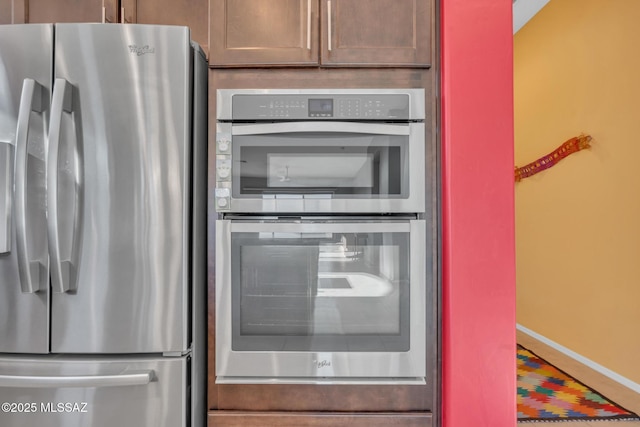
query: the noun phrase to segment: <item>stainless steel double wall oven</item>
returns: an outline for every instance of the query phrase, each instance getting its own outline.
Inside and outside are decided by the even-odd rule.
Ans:
[[[217,383],[305,382],[357,383],[364,382],[401,383],[425,383],[426,372],[428,299],[433,284],[427,280],[428,232],[432,221],[425,212],[426,187],[425,156],[425,95],[423,89],[323,90],[219,90],[217,96],[216,175],[215,204],[218,215],[216,226],[216,379]]]

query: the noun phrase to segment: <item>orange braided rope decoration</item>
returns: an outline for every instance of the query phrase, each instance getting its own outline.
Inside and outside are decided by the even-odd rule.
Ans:
[[[592,136],[582,134],[572,138],[565,142],[559,147],[551,153],[537,160],[522,167],[515,167],[515,181],[518,182],[525,178],[536,174],[553,166],[566,157],[583,149],[589,148]]]

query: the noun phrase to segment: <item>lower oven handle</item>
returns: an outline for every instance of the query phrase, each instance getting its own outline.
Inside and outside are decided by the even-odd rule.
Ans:
[[[246,135],[269,134],[292,133],[329,132],[334,133],[338,132],[347,133],[369,134],[390,135],[410,135],[410,128],[409,124],[397,124],[343,122],[323,121],[313,121],[311,122],[285,122],[271,123],[249,124],[240,124],[232,126],[232,135]]]
[[[368,233],[409,232],[411,229],[410,221],[398,222],[342,223],[284,223],[280,222],[274,223],[235,221],[231,221],[231,232],[266,233],[300,233],[303,238],[305,234],[330,233]]]

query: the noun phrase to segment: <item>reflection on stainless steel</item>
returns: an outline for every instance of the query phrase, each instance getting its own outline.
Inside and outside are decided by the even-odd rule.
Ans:
[[[369,377],[390,382],[425,376],[426,291],[424,258],[425,252],[425,222],[421,220],[405,221],[333,222],[270,222],[221,220],[216,223],[217,234],[216,305],[216,373],[221,382],[244,382],[247,378],[276,378],[281,381],[330,377]],[[288,233],[289,239],[275,238],[277,233]],[[407,333],[406,343],[397,337]],[[313,360],[328,360],[327,365]],[[351,262],[342,262],[350,256]]]
[[[189,97],[189,34],[187,28],[123,27],[115,25],[68,25],[56,26],[56,75],[79,87],[78,107],[82,110],[81,158],[82,190],[82,233],[80,237],[81,257],[77,267],[77,293],[69,296],[53,294],[52,351],[66,353],[112,352],[117,353],[182,351],[186,348],[187,310],[184,288],[188,280],[188,220],[185,216],[189,200]],[[140,55],[130,53],[128,46],[157,39],[156,53]]]
[[[29,141],[30,121],[32,113],[40,113],[44,110],[43,105],[44,88],[34,80],[29,78],[24,79],[19,111],[16,136],[15,173],[15,196],[16,247],[21,287],[23,293],[34,293],[44,289],[48,282],[48,270],[42,259],[38,255],[46,250],[37,244],[29,244],[28,235],[31,231],[28,222],[28,213],[27,200],[28,194],[27,189],[29,160],[31,160],[41,168],[42,164],[34,157],[29,155]]]
[[[282,122],[280,123],[254,124],[239,124],[232,128],[232,134],[237,136],[291,133],[329,132],[380,135],[398,135],[410,136],[409,128],[405,126],[397,124],[386,124],[366,123],[364,126],[362,123],[338,122]]]
[[[380,89],[236,90],[217,90],[216,165],[216,207],[220,213],[228,212],[257,213],[261,212],[358,213],[423,212],[425,208],[425,130],[424,89]]]
[[[32,425],[55,427],[122,426],[199,427],[205,423],[206,353],[206,111],[207,69],[203,51],[191,41],[187,27],[138,25],[60,24],[0,26],[0,329],[0,402],[39,402],[31,414],[0,412],[1,427]],[[60,402],[78,406],[59,408]]]
[[[231,199],[227,210],[234,212],[319,212],[332,213],[355,212],[383,213],[388,212],[418,212],[424,209],[424,123],[387,124],[349,123],[350,130],[340,130],[344,124],[332,131],[333,122],[305,122],[301,123],[278,123],[267,125],[238,125],[232,140],[232,154],[229,159],[218,159],[229,163],[229,180],[218,179],[219,188],[230,187]],[[245,135],[245,128],[275,126],[283,129],[280,133]],[[285,129],[288,125],[321,126],[325,132],[307,133]],[[289,166],[288,180],[281,180],[284,165]],[[232,125],[220,122],[217,129],[221,132]],[[276,197],[271,204],[265,204],[264,197]],[[293,203],[287,196],[298,196],[297,203]],[[318,200],[317,195],[327,196]]]
[[[427,200],[425,161],[425,92],[421,89],[279,89],[269,90],[233,89],[217,91],[215,206],[219,215],[216,224],[216,378],[218,383],[424,384],[426,373],[427,296],[425,207]]]
[[[111,387],[124,386],[145,385],[152,381],[154,375],[154,371],[146,371],[142,373],[135,373],[112,375],[63,376],[19,375],[0,375],[0,387],[41,388],[89,387]]]
[[[227,121],[232,120],[237,113],[245,113],[242,111],[238,111],[232,108],[231,98],[239,94],[246,95],[282,95],[287,96],[300,94],[305,95],[313,94],[323,98],[327,97],[348,95],[349,97],[363,95],[371,95],[375,97],[379,95],[390,95],[406,93],[411,95],[410,97],[407,114],[404,114],[402,118],[409,120],[420,120],[426,117],[424,90],[420,89],[386,89],[382,88],[370,89],[340,89],[333,88],[329,89],[223,89],[216,90],[216,104],[220,107],[216,109],[217,116],[217,120]],[[327,118],[328,121],[333,121],[335,118]],[[239,117],[245,119],[248,117]]]
[[[13,145],[7,141],[0,141],[0,254],[10,253],[12,244],[11,237],[12,218],[13,180],[13,166],[14,162]]]
[[[334,154],[283,153],[278,155],[272,154],[267,155],[268,170],[267,181],[267,187],[315,187],[319,186],[328,187],[372,187],[374,182],[373,165],[373,155],[369,153]]]
[[[43,104],[48,105],[51,88],[53,27],[47,24],[39,25],[0,25],[0,113],[0,140],[11,144],[9,161],[14,164],[17,151],[16,142],[19,110],[24,79],[31,79],[42,87]],[[18,265],[18,253],[15,243],[9,252],[0,254],[0,347],[0,353],[10,352],[23,353],[47,353],[49,344],[49,291],[45,289],[34,293],[23,294]],[[45,107],[41,113],[31,113],[29,122],[26,158],[26,217],[27,239],[26,244],[30,259],[44,265],[47,263],[47,241],[45,205],[44,135],[48,122],[49,109]],[[15,176],[0,172],[0,188],[14,188]],[[16,226],[12,226],[9,233],[9,241],[17,242]],[[15,206],[16,198],[15,193],[12,198],[13,219],[15,224]]]
[[[319,288],[317,292],[317,297],[383,297],[388,295],[395,289],[392,283],[380,276],[361,272],[355,272],[353,273],[318,273],[318,279],[338,279],[342,278],[348,282],[348,288],[332,288],[328,289],[324,288]]]
[[[187,418],[187,396],[184,388],[179,386],[187,375],[187,358],[155,358],[117,357],[73,358],[69,357],[47,360],[8,356],[0,358],[0,372],[11,372],[11,376],[0,376],[0,402],[27,402],[15,396],[28,396],[28,401],[37,403],[36,410],[29,414],[4,412],[0,414],[3,426],[21,426],[28,425],[53,427],[86,426],[96,427],[121,426],[185,427]],[[58,407],[59,403],[70,403],[70,407]],[[34,389],[35,381],[45,382]],[[72,387],[69,382],[75,383]]]
[[[70,113],[72,109],[72,87],[65,79],[55,79],[51,110],[51,120],[48,139],[49,143],[49,152],[47,162],[47,205],[48,213],[47,217],[48,229],[51,278],[53,292],[63,293],[75,288],[75,268],[71,260],[71,247],[66,251],[61,247],[59,233],[59,222],[58,213],[60,209],[58,203],[58,172],[61,126],[63,113]],[[73,209],[73,215],[64,215],[63,217],[77,218]]]
[[[398,385],[423,385],[427,383],[424,377],[391,378],[385,377],[378,378],[372,377],[347,377],[343,378],[339,377],[283,377],[279,378],[275,377],[222,377],[220,376],[216,378],[216,384],[280,384],[284,385],[303,384],[326,385],[387,385],[391,384]]]

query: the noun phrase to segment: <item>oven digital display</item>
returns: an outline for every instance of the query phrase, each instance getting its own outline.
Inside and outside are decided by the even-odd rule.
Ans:
[[[333,99],[309,99],[309,117],[333,117]]]

